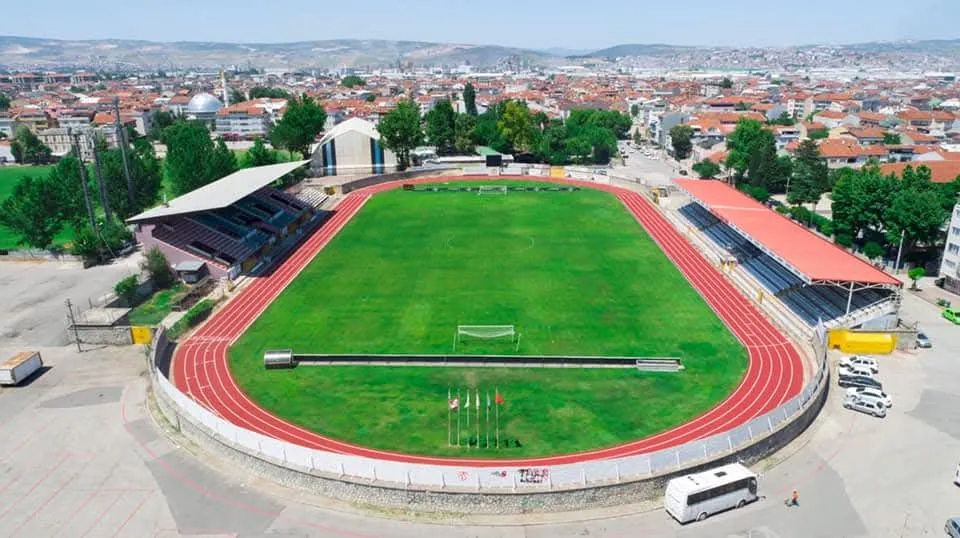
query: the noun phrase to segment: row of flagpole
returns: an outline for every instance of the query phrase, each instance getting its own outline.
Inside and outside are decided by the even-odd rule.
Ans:
[[[453,435],[452,416],[455,410],[457,415],[456,434],[456,446],[461,447],[461,439],[462,423],[461,419],[462,411],[466,409],[466,423],[465,428],[469,435],[470,430],[471,406],[471,395],[475,396],[474,400],[476,437],[476,447],[481,448],[481,398],[479,389],[466,389],[466,399],[461,399],[460,389],[457,390],[456,397],[453,396],[452,389],[448,387],[448,446],[453,447]],[[504,400],[497,387],[492,401],[490,393],[486,390],[486,439],[485,448],[490,448],[490,415],[491,407],[496,404],[494,409],[495,421],[495,448],[499,448],[500,442],[499,415],[499,408],[504,404]],[[467,445],[468,449],[470,445],[469,439]],[[464,404],[460,405],[463,400]]]

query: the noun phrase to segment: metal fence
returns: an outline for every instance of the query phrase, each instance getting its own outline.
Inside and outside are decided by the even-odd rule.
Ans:
[[[402,463],[310,449],[289,443],[239,427],[219,417],[180,391],[153,367],[156,391],[171,404],[176,417],[168,417],[177,424],[185,420],[227,446],[276,465],[307,473],[347,480],[356,480],[386,487],[410,489],[485,491],[489,493],[537,490],[571,489],[641,480],[677,471],[737,453],[764,439],[793,421],[804,417],[805,411],[817,412],[811,409],[828,378],[825,340],[820,336],[811,341],[818,359],[818,370],[799,395],[770,412],[731,430],[666,450],[626,457],[571,464],[534,467],[480,467]],[[153,363],[167,345],[162,330],[155,338]]]

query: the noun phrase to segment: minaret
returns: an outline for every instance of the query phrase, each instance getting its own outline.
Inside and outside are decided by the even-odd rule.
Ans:
[[[225,107],[230,106],[230,99],[229,90],[226,83],[225,74],[224,70],[221,70],[220,76],[221,74],[222,95]]]

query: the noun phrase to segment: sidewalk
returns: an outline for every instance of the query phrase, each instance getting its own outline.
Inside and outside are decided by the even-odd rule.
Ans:
[[[919,290],[911,290],[912,281],[908,278],[905,272],[900,274],[892,275],[904,282],[903,293],[912,295],[922,299],[934,305],[941,299],[949,302],[955,306],[960,307],[960,295],[955,294],[936,286],[935,283],[936,277],[924,277],[917,282]]]

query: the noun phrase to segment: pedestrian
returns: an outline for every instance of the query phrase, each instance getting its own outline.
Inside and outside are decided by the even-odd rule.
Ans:
[[[790,502],[790,506],[797,507],[799,507],[799,496],[798,491],[794,490],[791,497]]]

